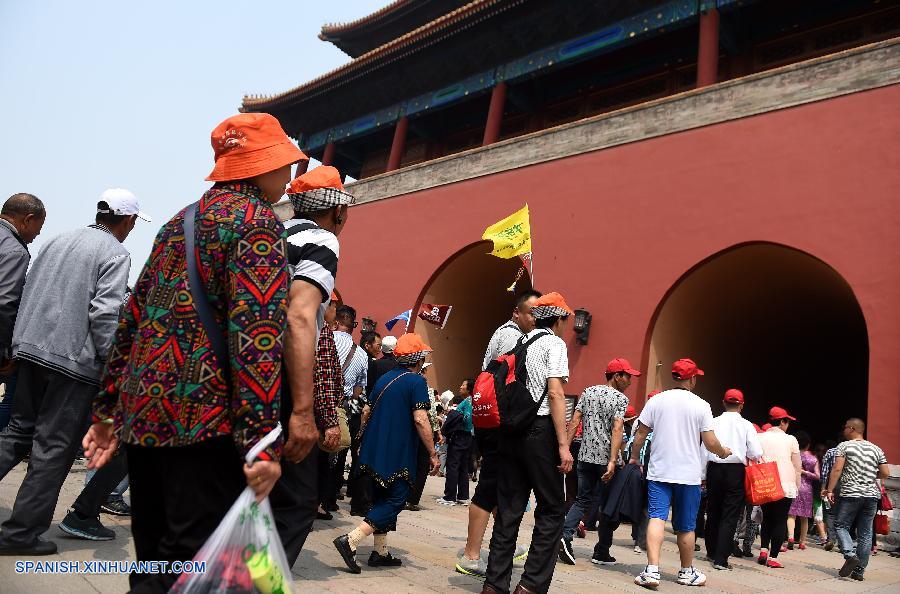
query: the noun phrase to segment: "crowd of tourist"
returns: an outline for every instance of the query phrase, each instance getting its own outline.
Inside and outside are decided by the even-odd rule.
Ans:
[[[731,556],[749,557],[759,532],[759,564],[781,569],[780,552],[806,549],[813,529],[826,551],[837,547],[845,559],[838,574],[862,581],[873,546],[873,524],[889,469],[882,449],[865,439],[865,422],[855,417],[844,422],[840,442],[813,447],[808,433],[790,433],[795,417],[773,405],[762,428],[741,416],[746,395],[735,387],[722,396],[723,413],[714,418],[710,404],[694,393],[705,372],[687,357],[671,365],[672,389],[651,392],[639,413],[624,394],[640,372],[622,357],[607,363],[602,383],[586,388],[576,402],[565,395],[570,369],[564,333],[573,311],[559,292],[518,294],[510,320],[496,328],[478,369],[441,394],[429,386],[423,370],[441,357],[414,332],[395,337],[366,329],[356,342],[357,311],[335,293],[342,233],[355,201],[335,168],[324,165],[291,178],[291,165],[308,161],[269,114],[242,114],[226,119],[211,134],[215,163],[208,192],[164,223],[132,290],[127,287],[131,262],[123,243],[139,218],[149,222],[131,191],[110,188],[99,197],[94,223],[49,240],[31,264],[28,246],[40,232],[46,216],[44,204],[32,194],[14,194],[0,210],[0,377],[6,390],[0,412],[0,479],[27,456],[29,463],[10,516],[0,527],[0,555],[54,555],[57,545],[40,537],[49,529],[60,491],[73,462],[82,451],[94,472],[59,527],[70,535],[93,541],[116,538],[99,520],[101,512],[130,516],[137,560],[191,560],[246,486],[270,502],[289,565],[296,562],[315,521],[328,522],[346,497],[359,524],[332,544],[349,571],[359,574],[358,546],[373,535],[369,567],[397,567],[404,562],[387,547],[402,511],[418,512],[427,476],[443,476],[444,490],[436,504],[468,507],[466,545],[455,560],[455,571],[484,579],[483,593],[510,593],[513,567],[524,569],[514,592],[547,592],[557,563],[577,564],[573,539],[598,532],[590,562],[602,567],[618,563],[611,553],[613,533],[622,522],[631,523],[635,554],[646,552],[647,566],[633,581],[650,589],[660,586],[661,549],[670,515],[679,551],[678,584],[701,587],[708,579],[693,561],[700,531],[713,569],[729,570]],[[784,497],[758,506],[747,505],[746,467],[774,461]],[[513,366],[515,381],[498,389],[498,425],[480,423],[488,402],[481,383],[500,360]],[[132,592],[166,592],[179,576],[131,573]],[[284,431],[250,466],[241,459],[280,423]],[[536,503],[530,544],[520,545],[520,526],[533,495]],[[272,208],[287,192],[294,215],[282,222]],[[481,552],[492,516],[493,526],[486,556]]]

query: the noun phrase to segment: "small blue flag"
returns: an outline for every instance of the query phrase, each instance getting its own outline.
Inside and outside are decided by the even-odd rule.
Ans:
[[[403,321],[408,326],[410,319],[412,310],[411,309],[399,314],[390,320],[385,323],[385,325],[388,330],[392,330],[394,325],[399,321]]]

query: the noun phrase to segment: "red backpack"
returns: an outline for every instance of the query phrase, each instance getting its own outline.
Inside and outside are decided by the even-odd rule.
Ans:
[[[553,333],[547,332],[536,335],[527,341],[522,338],[512,350],[489,363],[486,369],[477,376],[472,397],[473,414],[472,419],[474,427],[484,429],[492,429],[501,428],[512,433],[517,433],[531,425],[543,400],[546,396],[546,388],[540,401],[535,402],[526,384],[527,377],[525,367],[527,349],[535,340]]]

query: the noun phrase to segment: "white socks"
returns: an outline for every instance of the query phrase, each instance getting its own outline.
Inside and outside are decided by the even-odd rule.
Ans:
[[[388,554],[388,550],[386,542],[386,534],[375,534],[374,537],[375,550],[379,555],[385,556]]]
[[[355,551],[360,543],[365,539],[367,535],[361,530],[357,527],[348,534],[348,538],[351,548]],[[376,540],[377,542],[377,535]]]
[[[646,571],[652,573],[659,573],[659,569],[658,565],[647,565]]]

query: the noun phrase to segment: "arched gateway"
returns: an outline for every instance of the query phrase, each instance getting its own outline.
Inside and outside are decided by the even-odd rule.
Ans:
[[[650,322],[645,360],[647,391],[671,386],[670,368],[672,361],[685,355],[694,358],[707,373],[698,386],[698,393],[713,404],[714,411],[721,409],[720,399],[725,390],[733,386],[744,390],[746,397],[745,417],[762,424],[769,406],[784,406],[798,419],[797,428],[806,430],[817,440],[836,438],[844,420],[852,415],[865,418],[868,406],[868,339],[865,318],[849,285],[838,272],[824,262],[804,252],[775,243],[747,243],[719,252],[685,273],[666,294]]]
[[[417,299],[409,329],[422,335],[425,341],[435,349],[434,364],[427,372],[429,384],[439,391],[450,389],[454,391],[465,377],[474,377],[480,370],[486,346],[494,330],[509,318],[514,305],[515,293],[507,291],[523,263],[519,258],[501,259],[491,255],[492,245],[491,241],[480,241],[464,247],[448,258],[431,276]],[[415,317],[421,303],[453,305],[453,310],[444,330]],[[532,288],[530,277],[526,270],[516,285],[516,293]]]

